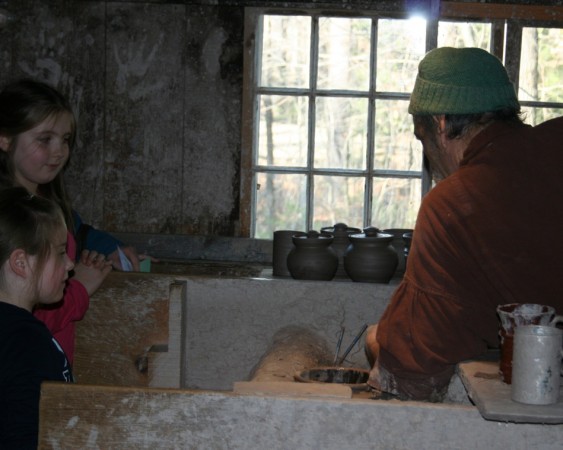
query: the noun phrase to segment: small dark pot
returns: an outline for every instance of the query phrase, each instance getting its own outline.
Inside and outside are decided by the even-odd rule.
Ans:
[[[364,229],[364,234],[356,234],[350,236],[351,243],[344,256],[344,262],[345,268],[350,277],[354,281],[380,283],[388,283],[394,274],[398,264],[398,256],[392,244],[393,239],[393,235],[380,232],[377,228],[371,227]]]
[[[291,250],[287,258],[287,266],[293,278],[301,280],[323,280],[328,281],[333,279],[338,266],[338,257],[334,251],[330,246],[333,241],[333,235],[326,233],[319,233],[313,230],[304,235],[293,235],[293,241],[295,248]]]
[[[362,230],[358,228],[349,227],[344,223],[338,223],[331,227],[325,227],[321,228],[321,232],[332,234],[334,238],[331,246],[337,255],[339,262],[335,277],[339,279],[350,279],[344,267],[343,256],[351,242],[349,236],[352,234],[362,233]]]
[[[382,230],[383,233],[388,234],[392,234],[394,238],[393,239],[392,244],[397,254],[398,258],[398,263],[396,271],[394,276],[402,277],[404,274],[406,266],[406,241],[404,235],[413,231],[412,229],[404,229],[395,228],[391,229],[386,229]],[[410,240],[409,243],[410,246]]]

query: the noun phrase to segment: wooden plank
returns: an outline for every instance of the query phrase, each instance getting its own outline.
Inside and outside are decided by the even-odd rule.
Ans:
[[[189,441],[184,433],[190,414],[190,398],[194,392],[166,389],[150,389],[109,386],[98,386],[47,382],[42,385],[40,405],[39,449],[65,448],[70,449],[88,448],[92,449],[157,448],[183,448]]]
[[[202,425],[213,421],[220,431],[222,410],[226,398],[236,397],[241,393],[259,395],[336,398],[341,400],[350,399],[352,395],[349,386],[321,386],[305,383],[280,383],[288,386],[284,388],[276,388],[274,383],[237,383],[239,393],[212,393],[203,391],[87,385],[46,382],[42,384],[40,406],[39,449],[67,448],[66,449],[157,448],[170,449],[191,448],[194,436],[199,437],[199,426],[207,429],[208,448],[227,448],[223,445],[218,445],[214,439],[221,439],[221,432],[217,430],[218,438],[209,434],[209,425]],[[224,411],[226,415],[237,415],[236,411]],[[264,399],[259,399],[254,405],[264,405]],[[289,384],[293,385],[295,395],[290,393]],[[244,408],[245,401],[237,407]],[[231,404],[230,408],[238,408]],[[232,428],[227,423],[226,428]]]
[[[495,19],[514,19],[544,21],[563,22],[563,7],[559,6],[533,5],[497,4],[484,3],[448,2],[441,2],[440,13],[440,18],[480,18],[492,20]]]
[[[149,359],[148,372],[148,382],[150,387],[164,387],[177,388],[184,387],[184,382],[183,369],[185,366],[185,343],[182,339],[182,327],[185,316],[186,296],[186,281],[175,281],[169,285],[168,320],[168,341],[167,345],[153,345],[148,355]]]
[[[563,423],[563,386],[561,387],[560,400],[557,404],[549,405],[529,405],[516,402],[511,399],[510,386],[502,381],[499,374],[498,362],[469,362],[459,364],[458,373],[469,395],[485,419],[507,422],[526,423],[558,424]]]
[[[563,427],[532,424],[500,424],[483,419],[473,407],[454,405],[439,405],[422,402],[379,401],[360,399],[343,399],[239,395],[231,392],[188,391],[184,390],[77,385],[79,384],[43,383],[40,408],[39,449],[133,449],[255,449],[320,448],[328,450],[381,448],[444,449],[475,448],[491,450],[522,449],[559,449],[563,438]]]
[[[174,276],[137,273],[114,272],[109,275],[102,286],[91,299],[90,308],[83,320],[77,324],[75,360],[73,370],[78,382],[86,384],[114,385],[119,386],[154,386],[159,374],[158,366],[171,373],[160,379],[161,387],[179,387],[181,316],[178,312],[180,297],[174,296],[175,305],[170,309],[170,286],[174,281]],[[169,324],[171,319],[173,324],[172,341]],[[172,345],[173,356],[167,357],[167,353]]]
[[[265,395],[288,396],[322,397],[329,398],[352,398],[352,390],[349,386],[334,384],[310,383],[304,383],[281,381],[266,381],[262,382],[254,381],[246,382],[243,381],[239,382],[235,382],[233,386],[233,392],[240,394]]]

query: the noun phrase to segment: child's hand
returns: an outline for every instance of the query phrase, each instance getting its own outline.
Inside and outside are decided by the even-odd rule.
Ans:
[[[129,246],[124,247],[119,247],[123,253],[131,263],[133,271],[140,271],[140,261],[148,258],[149,259],[154,262],[158,262],[158,259],[147,255],[139,255],[135,247]],[[110,260],[114,268],[118,270],[123,270],[119,253],[119,250],[117,250],[108,255],[108,260]]]
[[[105,255],[92,250],[88,250],[84,249],[81,254],[79,262],[87,266],[93,266],[100,268],[105,265],[107,261]]]
[[[82,283],[90,296],[97,290],[112,269],[111,261],[106,260],[105,256],[94,251],[83,250],[79,262],[75,265],[73,278]]]

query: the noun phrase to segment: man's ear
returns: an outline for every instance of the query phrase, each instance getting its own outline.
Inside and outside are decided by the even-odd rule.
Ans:
[[[12,139],[5,135],[0,135],[0,149],[3,151],[7,152],[9,149],[11,141],[11,140]]]
[[[27,257],[27,253],[21,249],[15,249],[11,254],[9,258],[9,262],[10,268],[13,272],[19,276],[23,277],[27,277],[29,273],[29,269],[30,269]]]
[[[444,114],[435,116],[436,125],[438,138],[441,145],[444,147],[447,141],[446,130],[446,118]]]

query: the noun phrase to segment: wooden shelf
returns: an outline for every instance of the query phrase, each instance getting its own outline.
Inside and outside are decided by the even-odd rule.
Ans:
[[[533,5],[497,4],[446,2],[441,2],[440,7],[440,18],[480,18],[493,20],[496,19],[515,19],[539,21],[559,22],[563,22],[563,7],[559,6]]]

